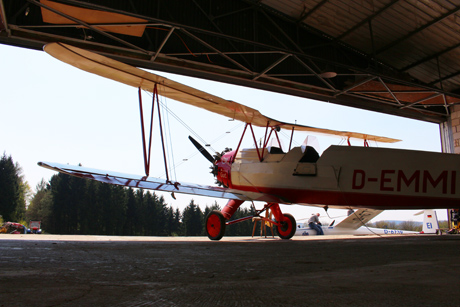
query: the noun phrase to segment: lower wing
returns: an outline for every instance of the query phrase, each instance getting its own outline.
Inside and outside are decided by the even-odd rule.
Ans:
[[[83,167],[56,163],[42,162],[38,162],[38,165],[49,169],[73,176],[97,181],[110,184],[136,188],[147,189],[165,192],[171,192],[210,197],[217,198],[231,199],[249,201],[258,201],[284,203],[283,201],[275,196],[267,194],[261,193],[243,191],[225,188],[201,185],[190,183],[185,183],[173,182],[158,178],[140,176]]]

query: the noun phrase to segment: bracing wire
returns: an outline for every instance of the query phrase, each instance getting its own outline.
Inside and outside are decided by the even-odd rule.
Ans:
[[[174,158],[172,141],[170,125],[169,114],[174,118],[188,130],[192,134],[199,140],[203,143],[207,145],[213,152],[218,152],[208,144],[216,143],[235,130],[241,127],[244,123],[240,122],[228,131],[223,133],[217,137],[211,142],[209,143],[205,140],[189,126],[176,114],[167,106],[167,101],[165,98],[164,103],[162,99],[159,101],[163,118],[166,118],[167,127],[169,135],[169,139],[166,143],[168,148],[167,152],[168,158],[172,159],[172,165],[169,166],[168,170],[174,172],[174,177],[177,178],[176,171],[177,168],[199,153],[198,151],[195,151],[190,155],[182,160],[181,162],[177,163]],[[146,93],[152,97],[153,94],[149,92]],[[164,173],[159,177],[166,175]]]
[[[292,137],[285,132],[286,131],[281,130],[279,133],[284,137],[289,140]],[[297,141],[293,139],[292,142],[293,144],[298,146],[300,145]]]
[[[173,147],[174,149],[174,147],[172,143],[171,129],[169,117],[170,112],[166,112],[164,108],[167,108],[167,101],[165,98],[164,103],[160,100],[160,105],[163,106],[162,109],[163,118],[167,119],[165,121],[167,125],[166,130],[167,128],[168,136],[167,135],[168,139],[167,145],[169,146],[168,151],[170,157],[171,163],[169,170],[174,176],[174,180],[177,180],[175,163]]]
[[[192,134],[198,139],[201,143],[208,144],[204,139],[189,126],[178,116],[170,109],[163,103],[160,100],[160,104],[164,109],[166,111],[172,116],[181,124]],[[210,146],[209,146],[212,151],[217,152]]]

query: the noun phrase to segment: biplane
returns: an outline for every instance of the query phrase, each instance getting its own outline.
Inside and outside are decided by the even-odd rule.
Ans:
[[[185,85],[89,51],[61,43],[49,43],[43,48],[47,53],[60,60],[85,71],[138,88],[141,119],[145,175],[132,175],[63,164],[39,162],[40,166],[75,176],[117,185],[175,193],[182,193],[228,199],[228,202],[222,210],[213,210],[206,218],[206,233],[211,240],[219,240],[224,236],[226,226],[254,218],[252,216],[236,220],[230,220],[238,207],[246,201],[259,201],[265,203],[263,208],[255,211],[257,216],[268,209],[274,218],[267,220],[275,225],[280,239],[290,239],[296,233],[296,221],[292,215],[282,213],[279,204],[297,204],[327,208],[416,209],[458,208],[460,199],[460,179],[457,172],[460,168],[460,156],[449,154],[396,149],[369,147],[369,141],[392,143],[400,140],[385,137],[353,132],[337,131],[283,122],[264,116],[258,111],[247,106],[215,96]],[[213,112],[245,123],[241,138],[235,149],[211,154],[193,138],[189,139],[212,165],[212,171],[217,183],[215,187],[169,180],[164,143],[162,143],[166,173],[166,179],[149,177],[152,126],[150,129],[150,142],[146,143],[142,111],[141,90],[152,92],[154,99],[151,115],[153,119],[155,99],[159,110],[158,95]],[[307,137],[302,146],[292,147],[292,139],[295,132],[313,132],[363,140],[363,146],[329,146],[320,157],[313,138]],[[291,141],[287,147],[282,147],[278,135],[282,128],[291,132]],[[253,127],[262,127],[266,132],[258,146]],[[254,142],[253,148],[241,148],[242,139],[249,134]],[[160,112],[156,112],[159,117],[161,140],[163,137]]]

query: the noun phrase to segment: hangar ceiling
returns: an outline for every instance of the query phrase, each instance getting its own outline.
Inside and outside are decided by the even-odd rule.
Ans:
[[[341,1],[337,0],[89,0],[82,1],[71,0],[0,0],[0,43],[40,50],[48,42],[60,41],[100,53],[124,62],[140,67],[258,88],[437,123],[445,122],[449,117],[449,107],[460,103],[460,1],[372,0]]]

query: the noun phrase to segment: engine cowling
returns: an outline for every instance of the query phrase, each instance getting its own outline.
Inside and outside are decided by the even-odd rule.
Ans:
[[[235,151],[231,151],[222,155],[215,163],[216,171],[215,176],[216,174],[216,180],[218,184],[224,186],[222,187],[230,188],[232,187],[231,180],[231,167],[233,160],[234,162],[234,157],[236,153]]]

